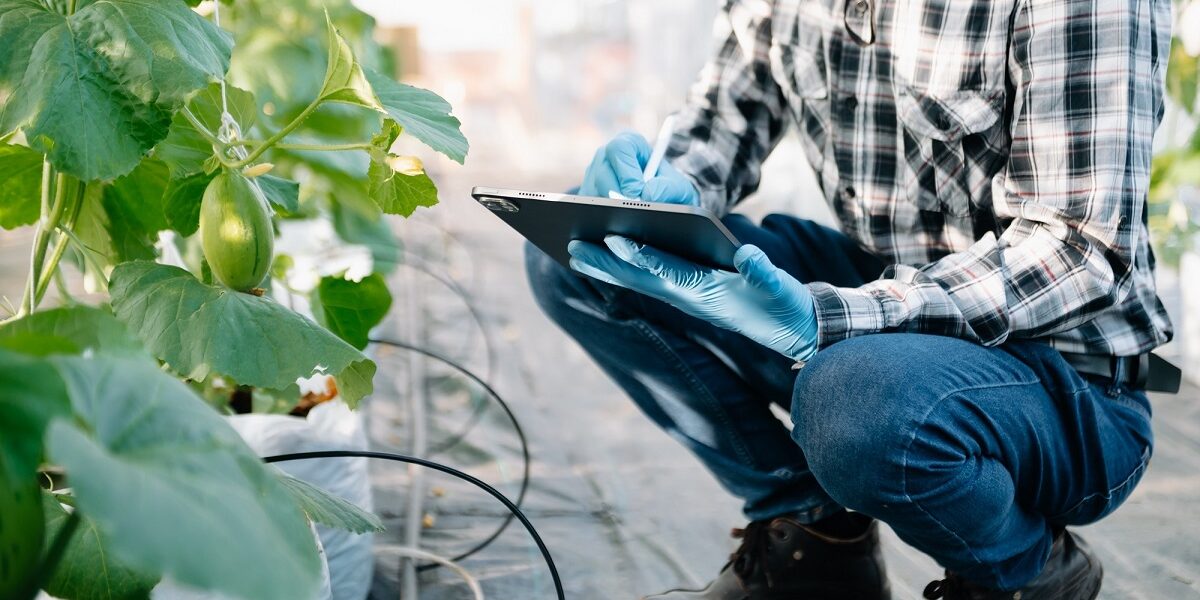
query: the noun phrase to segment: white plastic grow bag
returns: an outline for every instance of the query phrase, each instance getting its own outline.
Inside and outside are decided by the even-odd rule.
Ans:
[[[366,450],[367,442],[360,416],[339,400],[318,404],[303,418],[281,415],[248,414],[228,417],[229,421],[253,450],[261,456],[324,450]],[[316,529],[327,560],[330,591],[332,600],[364,600],[369,592],[373,574],[372,535],[347,532],[318,525]],[[325,458],[276,463],[285,472],[334,494],[368,511],[373,511],[367,458],[348,457],[344,458]]]

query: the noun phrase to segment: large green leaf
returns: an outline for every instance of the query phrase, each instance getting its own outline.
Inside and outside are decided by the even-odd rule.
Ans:
[[[433,149],[462,164],[469,150],[468,142],[460,129],[460,121],[450,114],[451,105],[434,92],[397,82],[387,76],[366,68],[365,73],[380,104],[389,117],[401,125],[406,133],[412,135]]]
[[[154,150],[155,156],[166,163],[170,168],[172,179],[178,179],[202,172],[214,153],[213,145],[206,136],[199,131],[182,110],[173,116],[168,136]],[[187,104],[187,111],[212,135],[218,134],[222,124],[222,110],[221,89],[219,83],[212,83],[195,95]],[[249,133],[257,118],[257,107],[252,93],[233,86],[226,86],[226,105],[231,116],[244,134]]]
[[[373,391],[373,380],[376,370],[376,364],[370,360],[362,360],[352,363],[334,377],[341,398],[352,408],[357,407],[358,401]]]
[[[374,70],[360,66],[348,44],[331,22],[328,22],[327,39],[329,55],[325,81],[320,94],[322,99],[372,108],[386,114],[408,133],[435,150],[460,163],[464,162],[468,149],[467,139],[461,133],[459,120],[450,114],[451,106],[438,95],[430,91],[400,83]]]
[[[154,247],[158,231],[168,228],[163,205],[164,194],[168,184],[168,168],[163,162],[153,159],[145,159],[132,172],[115,180],[112,185],[104,186],[102,203],[106,216],[106,228],[116,260],[149,259],[156,257]]]
[[[43,528],[36,470],[42,458],[44,433],[51,419],[69,412],[65,389],[53,369],[43,361],[0,348],[0,430],[0,598],[21,597],[26,593],[19,591],[31,587],[28,577],[38,558],[43,541]]]
[[[190,236],[198,230],[200,207],[205,189],[216,175],[201,172],[185,177],[171,179],[164,193],[163,209],[168,226],[184,236]]]
[[[77,353],[85,349],[124,354],[138,354],[149,359],[114,317],[99,309],[78,307],[54,309],[38,312],[0,327],[0,355],[0,452],[0,597],[19,597],[13,586],[22,585],[22,573],[29,573],[38,556],[42,537],[41,502],[35,472],[42,459],[45,429],[53,418],[69,414],[70,407],[62,380],[49,363],[10,350],[36,355],[55,352]]]
[[[0,227],[8,229],[30,224],[37,220],[40,209],[40,189],[42,162],[43,158],[41,154],[23,146],[0,144]]]
[[[385,529],[377,516],[344,499],[302,480],[286,475],[281,475],[281,480],[310,520],[323,525],[356,533],[379,532]]]
[[[369,195],[385,213],[408,217],[419,207],[429,207],[437,204],[438,200],[436,185],[424,172],[412,174],[401,173],[394,170],[387,164],[372,160],[368,171]]]
[[[27,598],[35,591],[36,583],[30,579],[37,573],[36,567],[43,547],[44,533],[40,488],[36,479],[32,476],[10,481],[0,475],[0,598]]]
[[[119,261],[110,232],[111,221],[104,203],[104,187],[98,184],[89,184],[84,195],[75,224],[74,231],[83,248],[74,248],[71,258],[84,273],[86,277],[97,283],[103,283],[106,279],[107,267]],[[93,265],[105,270],[105,273],[95,273],[96,269]],[[142,252],[153,252],[147,245]]]
[[[265,197],[272,205],[288,214],[295,214],[300,211],[299,198],[299,182],[267,174],[254,178]]]
[[[23,480],[32,480],[42,456],[43,434],[49,422],[57,416],[64,415],[69,411],[65,391],[60,380],[44,361],[0,348],[0,413],[0,486]]]
[[[119,205],[119,209],[109,211],[114,215],[133,222],[127,226],[142,232],[155,233],[168,227],[162,205],[163,195],[168,183],[169,174],[167,165],[159,160],[145,159],[132,172],[115,180],[112,185],[105,188],[106,202],[111,205]]]
[[[135,261],[119,265],[111,274],[110,291],[115,313],[143,342],[152,353],[186,378],[201,381],[213,374],[228,376],[240,384],[273,389],[284,389],[299,379],[321,371],[335,376],[345,401],[353,405],[370,391],[375,365],[358,351],[319,325],[269,299],[203,284],[185,270],[146,261]]]
[[[21,128],[33,149],[47,153],[56,168],[86,181],[115,178],[132,170],[146,153],[167,135],[172,114],[192,92],[223,76],[228,67],[232,39],[179,0],[123,0],[81,1],[76,13],[67,16],[40,0],[0,0],[0,97],[8,97],[0,107],[0,135]]]
[[[45,589],[55,597],[85,600],[145,599],[150,597],[150,590],[158,583],[159,577],[140,572],[121,562],[105,544],[94,522],[81,514],[80,522],[70,540]],[[45,516],[46,539],[54,540],[70,514],[52,494],[42,493],[43,512]]]
[[[311,598],[319,585],[320,564],[313,536],[302,512],[273,469],[266,468],[229,425],[187,387],[147,360],[104,358],[57,357],[50,359],[67,387],[75,418],[53,420],[47,434],[49,458],[64,467],[79,510],[92,521],[104,545],[122,561],[141,572],[167,575],[183,584],[247,598]]]
[[[335,26],[327,16],[326,20],[327,26],[328,61],[325,78],[318,96],[326,100],[343,102],[374,108],[379,106],[369,83],[350,46],[337,31]]]
[[[322,277],[317,289],[320,309],[320,321],[341,338],[360,350],[366,348],[370,330],[381,322],[387,314],[392,302],[392,297],[382,276],[376,273],[368,276],[357,282],[338,277]]]
[[[77,254],[71,255],[74,262],[93,277],[101,274],[94,273],[93,263],[105,268],[121,261],[156,258],[155,246],[159,231],[171,227],[166,215],[165,198],[168,187],[167,167],[160,161],[149,157],[128,174],[119,178],[112,184],[97,182],[88,183],[73,228],[76,237],[90,258],[86,260]],[[95,277],[99,283],[103,278]]]
[[[43,310],[0,326],[0,345],[15,349],[36,337],[55,338],[68,341],[71,345],[73,354],[86,351],[117,356],[148,356],[138,340],[132,336],[121,322],[105,309],[79,305]],[[7,344],[10,340],[16,343]]]

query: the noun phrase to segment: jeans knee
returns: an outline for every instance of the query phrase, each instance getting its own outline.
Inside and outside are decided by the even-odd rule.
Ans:
[[[870,514],[896,500],[903,475],[902,457],[909,433],[902,418],[904,398],[910,391],[905,388],[904,378],[894,377],[887,360],[875,360],[883,349],[874,339],[854,338],[834,345],[822,351],[802,369],[795,382],[792,403],[793,439],[801,448],[815,477],[829,495],[842,505]]]

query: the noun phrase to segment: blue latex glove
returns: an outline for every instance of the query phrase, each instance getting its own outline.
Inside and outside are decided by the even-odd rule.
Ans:
[[[814,301],[807,287],[773,265],[757,246],[741,245],[734,258],[736,273],[697,265],[678,257],[617,235],[605,237],[605,247],[578,240],[570,242],[571,266],[576,271],[606,282],[633,290],[663,301],[693,316],[741,334],[794,360],[806,361],[816,352],[818,329]]]
[[[643,172],[653,150],[642,135],[631,132],[623,132],[597,151],[585,174],[579,195],[607,197],[610,191],[616,191],[628,198],[636,198],[649,202],[657,202],[698,206],[700,202],[699,194],[693,183],[666,161],[662,162],[656,175],[648,181],[643,182]]]

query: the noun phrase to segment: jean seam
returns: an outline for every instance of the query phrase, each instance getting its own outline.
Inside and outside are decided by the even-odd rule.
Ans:
[[[649,325],[640,320],[630,319],[628,322],[649,339],[661,351],[669,356],[674,366],[681,372],[691,385],[693,389],[698,391],[709,407],[714,409],[726,432],[734,431],[733,425],[720,405],[690,368],[666,343]],[[734,449],[742,459],[757,469],[762,468],[754,459],[749,450],[737,435],[727,436],[733,441]]]
[[[973,561],[981,566],[985,564],[975,553],[965,540],[922,506],[920,502],[914,499],[909,491],[907,475],[909,467],[909,456],[918,431],[928,423],[929,416],[947,400],[952,397],[966,392],[1007,387],[1017,387],[1033,385],[1040,385],[1040,380],[1034,379],[1029,381],[1022,380],[1018,381],[976,385],[959,388],[944,394],[934,402],[922,417],[920,423],[913,428],[903,451],[901,474],[902,492],[907,501],[915,507],[938,527],[953,537],[966,551]],[[994,565],[987,565],[994,579],[1000,579]]]
[[[1122,407],[1127,408],[1136,412],[1141,416],[1148,421],[1152,419],[1152,415],[1147,410],[1145,406],[1131,398],[1129,393],[1124,392],[1109,398],[1108,400]]]
[[[1103,498],[1111,500],[1112,496],[1117,492],[1123,490],[1142,474],[1148,466],[1152,454],[1149,445],[1143,449],[1142,459],[1136,467],[1118,484],[1110,489],[1106,492],[1097,492],[1086,496],[1068,509],[1052,516],[1047,517],[1048,520],[1054,521],[1059,520],[1083,506],[1087,503],[1097,498]]]

